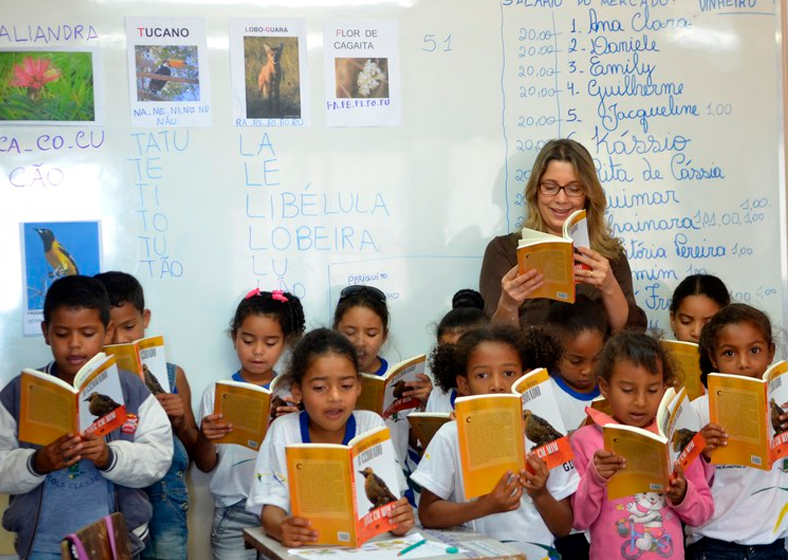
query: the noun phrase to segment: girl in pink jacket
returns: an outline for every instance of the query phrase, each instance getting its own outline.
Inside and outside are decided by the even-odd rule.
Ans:
[[[607,481],[625,466],[624,459],[604,449],[602,427],[611,422],[633,426],[657,432],[655,417],[663,392],[673,381],[674,373],[659,341],[645,334],[625,332],[612,337],[607,343],[597,365],[600,390],[613,412],[612,417],[592,409],[586,409],[594,422],[576,431],[570,441],[575,454],[575,466],[582,480],[573,498],[574,528],[591,531],[590,559],[639,558],[645,560],[663,558],[682,560],[684,556],[682,522],[692,526],[701,525],[713,515],[713,500],[701,466],[698,461],[692,463],[685,474],[678,465],[666,493],[650,492],[612,500],[607,497]]]

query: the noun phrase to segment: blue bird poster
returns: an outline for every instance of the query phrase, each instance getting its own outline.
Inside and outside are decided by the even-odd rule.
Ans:
[[[101,272],[100,223],[96,220],[82,222],[30,222],[21,224],[24,283],[26,288],[24,318],[24,335],[41,335],[40,323],[43,319],[43,308],[46,292],[51,284],[60,277],[78,274],[91,276]]]

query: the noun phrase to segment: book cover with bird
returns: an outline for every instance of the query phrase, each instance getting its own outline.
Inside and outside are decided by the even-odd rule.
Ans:
[[[352,439],[347,445],[325,444],[294,444],[286,447],[292,515],[308,519],[318,534],[317,544],[332,544],[350,546],[358,546],[375,536],[393,528],[387,516],[400,496],[400,470],[388,428],[382,427],[364,433]]]
[[[129,343],[106,345],[104,351],[115,356],[119,367],[139,375],[153,395],[173,392],[167,372],[167,365],[165,348],[163,335],[145,337]]]
[[[100,230],[100,221],[86,221],[84,222],[29,222],[21,224],[22,250],[26,288],[24,330],[26,335],[34,335],[41,334],[40,324],[43,319],[43,305],[46,293],[50,285],[61,277],[80,274],[91,276],[101,272]]]
[[[126,408],[115,358],[101,352],[84,365],[75,376],[73,386],[50,374],[32,369],[24,369],[21,375],[20,398],[19,440],[40,445],[47,445],[68,432],[103,435],[121,426],[126,420]]]

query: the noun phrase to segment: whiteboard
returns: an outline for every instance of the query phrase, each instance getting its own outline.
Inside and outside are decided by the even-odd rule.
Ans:
[[[196,403],[205,386],[238,367],[226,331],[237,301],[252,287],[289,289],[303,298],[309,328],[328,324],[341,287],[362,281],[379,286],[388,294],[392,319],[387,357],[394,360],[429,350],[434,340],[434,325],[448,309],[455,290],[477,286],[482,253],[489,240],[520,227],[524,184],[539,147],[553,136],[572,137],[587,146],[595,159],[609,202],[609,218],[629,255],[639,305],[647,311],[651,325],[668,329],[667,308],[673,289],[686,274],[703,270],[723,277],[736,299],[763,308],[780,325],[786,315],[783,158],[780,3],[770,0],[746,0],[736,9],[715,1],[631,0],[438,0],[322,2],[294,1],[256,5],[228,2],[70,2],[66,11],[55,1],[32,0],[6,4],[0,24],[0,50],[87,49],[94,53],[100,124],[0,125],[0,250],[5,257],[0,278],[0,381],[7,382],[20,368],[44,364],[50,357],[40,338],[23,336],[24,282],[20,223],[100,220],[102,268],[133,272],[142,281],[153,317],[149,332],[166,335],[170,357],[187,371]],[[210,97],[209,126],[133,128],[125,17],[197,18],[204,25]],[[230,21],[237,18],[294,20],[303,27],[305,48],[299,72],[305,121],[253,121],[236,127],[238,92],[232,88]],[[326,26],[336,20],[360,27],[376,21],[396,23],[395,47],[387,54],[398,67],[399,122],[376,126],[331,126],[326,101],[331,90],[327,53],[336,49]],[[210,523],[211,501],[204,477],[194,473],[193,523],[204,530]],[[204,542],[192,537],[195,558],[205,558]]]

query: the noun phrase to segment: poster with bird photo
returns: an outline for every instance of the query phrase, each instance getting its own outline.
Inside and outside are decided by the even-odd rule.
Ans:
[[[155,127],[211,126],[211,110],[205,20],[198,18],[143,18],[127,17],[126,27],[132,126]]]
[[[99,221],[88,221],[84,222],[29,222],[21,224],[22,251],[24,282],[26,289],[24,320],[24,335],[42,335],[40,324],[43,319],[43,306],[46,293],[50,285],[60,277],[74,275],[95,275],[101,271],[100,225]]]
[[[234,18],[229,21],[234,122],[236,126],[303,126],[308,124],[309,101],[305,97],[309,92],[306,53],[306,23],[305,19],[263,18]]]
[[[60,125],[97,125],[103,123],[103,95],[101,95],[100,60],[97,50],[30,49],[26,50],[0,50],[0,120],[5,124],[39,124],[52,123]]]

